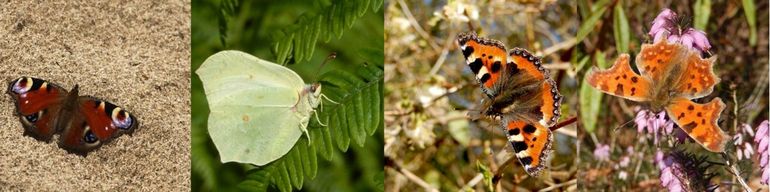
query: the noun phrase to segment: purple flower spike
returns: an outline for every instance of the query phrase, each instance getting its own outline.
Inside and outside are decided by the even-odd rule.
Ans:
[[[677,23],[680,19],[674,12],[669,9],[665,9],[653,20],[651,29],[648,34],[653,37],[655,43],[665,39],[671,43],[679,43],[689,48],[698,50],[704,52],[708,51],[711,47],[711,46],[706,36],[705,32],[691,28],[687,26],[683,26]]]
[[[689,30],[687,30],[683,36],[687,36],[693,39],[693,44],[695,48],[701,50],[701,51],[705,51],[710,50],[711,46],[706,36],[706,34],[702,31],[696,30],[692,28],[689,28]]]
[[[609,159],[610,153],[610,149],[609,145],[599,144],[593,153],[595,159],[599,160],[600,161],[608,161]]]
[[[677,17],[676,13],[667,8],[666,8],[653,20],[651,29],[650,30],[649,35],[651,36],[655,36],[661,32],[665,30],[667,31],[671,26],[674,22],[673,22],[676,17]]]
[[[756,153],[759,154],[760,160],[760,166],[762,174],[761,178],[760,183],[767,185],[770,181],[770,166],[767,165],[770,164],[770,149],[770,131],[768,127],[770,127],[770,124],[767,119],[758,126],[754,140],[757,148]]]

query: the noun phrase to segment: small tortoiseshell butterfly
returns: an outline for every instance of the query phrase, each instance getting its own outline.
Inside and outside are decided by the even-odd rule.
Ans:
[[[463,33],[458,35],[458,42],[466,61],[479,83],[483,92],[488,98],[483,100],[478,114],[469,114],[473,116],[484,115],[494,117],[500,117],[504,129],[516,155],[528,174],[535,176],[544,168],[551,152],[552,133],[549,127],[555,125],[560,116],[559,108],[562,99],[555,82],[551,79],[547,70],[543,68],[540,58],[521,48],[515,48],[507,53],[504,45],[500,41],[479,37],[474,33]]]
[[[25,130],[24,134],[45,142],[49,142],[54,134],[60,133],[59,146],[69,152],[84,156],[88,153],[124,133],[130,133],[138,126],[138,120],[128,112],[113,104],[90,96],[79,96],[77,85],[69,92],[61,87],[37,78],[21,77],[9,83],[7,93],[14,99],[16,107],[16,113]]]
[[[663,40],[653,44],[644,44],[639,54],[636,58],[636,64],[641,75],[634,72],[630,66],[628,53],[621,55],[615,62],[612,67],[606,70],[593,69],[587,76],[589,85],[608,94],[635,101],[648,103],[652,111],[661,111],[665,109],[669,117],[691,137],[709,151],[716,152],[722,152],[727,141],[727,137],[717,124],[720,114],[725,106],[721,99],[717,98],[706,104],[694,103],[691,99],[701,98],[711,93],[714,85],[720,81],[711,68],[716,60],[715,56],[708,59],[701,58],[700,53],[678,44]]]

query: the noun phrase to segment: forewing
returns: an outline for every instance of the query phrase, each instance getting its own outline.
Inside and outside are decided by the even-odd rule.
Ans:
[[[689,49],[677,43],[668,43],[665,39],[654,44],[643,44],[640,52],[636,59],[636,63],[641,75],[649,78],[652,82],[664,84],[664,83],[670,83],[665,81],[668,76],[678,77],[681,73],[681,70],[675,68],[683,62],[688,53]],[[661,85],[664,86],[672,86],[670,85]]]
[[[719,82],[720,80],[715,74],[712,69],[714,63],[716,59],[716,56],[706,59],[701,58],[697,52],[690,52],[690,53],[681,65],[683,68],[681,75],[674,85],[674,89],[678,92],[677,94],[688,99],[701,98],[711,93],[715,84]]]
[[[256,100],[271,101],[275,104],[284,104],[288,101],[296,102],[296,99],[287,97],[286,95],[259,95],[263,98],[233,98],[230,96],[240,94],[237,92],[246,91],[261,91],[270,92],[270,89],[292,89],[299,93],[304,87],[304,82],[296,73],[287,68],[274,63],[269,62],[239,51],[221,51],[207,58],[196,72],[203,83],[205,92],[210,105],[215,105],[224,100],[233,100],[235,99],[243,101],[250,100]],[[279,97],[286,97],[282,99]]]
[[[67,95],[67,91],[59,86],[40,79],[28,77],[22,77],[10,82],[7,92],[14,100],[16,107],[16,111],[20,121],[25,129],[25,134],[33,137],[39,140],[50,141],[52,135],[59,131],[54,128],[53,123],[64,99]]]
[[[507,58],[506,50],[503,44],[497,40],[487,39],[482,37],[478,37],[475,33],[462,33],[458,35],[458,43],[462,52],[466,62],[478,81],[481,85],[482,91],[490,97],[491,97],[501,90],[495,89],[495,85],[499,80],[503,70],[504,70]]]
[[[631,68],[629,61],[629,56],[626,54],[622,54],[615,62],[612,67],[606,70],[599,70],[598,68],[594,68],[587,75],[589,85],[605,93],[635,101],[649,101],[651,98],[650,91],[652,87],[652,82],[647,78],[637,74]]]

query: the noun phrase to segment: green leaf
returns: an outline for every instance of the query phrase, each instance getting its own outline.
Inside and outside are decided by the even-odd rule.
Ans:
[[[489,168],[480,162],[478,160],[476,164],[477,166],[477,168],[479,171],[483,176],[483,183],[485,184],[487,192],[488,191],[496,191],[494,190],[495,188],[493,182],[493,174]]]
[[[582,81],[579,94],[580,104],[580,118],[587,132],[592,132],[596,128],[597,120],[600,111],[601,101],[603,95],[604,94],[590,86],[587,81],[587,74]],[[598,50],[595,56],[597,65],[602,66],[606,66],[605,58],[602,52]]]
[[[379,191],[381,192],[385,190],[384,181],[384,171],[381,171],[375,175],[373,179],[375,184],[376,184],[377,191]]]
[[[624,9],[620,1],[614,8],[613,17],[613,30],[615,39],[616,47],[619,53],[627,53],[629,48],[630,34],[630,29],[627,17],[624,12]]]
[[[749,40],[749,44],[752,46],[756,46],[757,37],[756,18],[756,8],[753,0],[742,0],[743,7],[749,27],[749,33],[750,35]]]
[[[266,171],[262,171],[262,169],[254,169],[247,172],[247,174],[246,179],[238,185],[238,189],[245,191],[266,191],[269,184],[267,181],[269,181],[268,178],[270,178],[269,174],[270,173]]]
[[[595,28],[597,23],[607,9],[607,7],[602,7],[597,11],[592,12],[590,16],[584,21],[581,24],[578,30],[578,32],[576,36],[576,42],[580,42]]]
[[[711,0],[697,0],[693,6],[694,16],[693,23],[694,21],[694,28],[699,30],[706,31],[706,28],[711,11],[711,7],[712,3]]]

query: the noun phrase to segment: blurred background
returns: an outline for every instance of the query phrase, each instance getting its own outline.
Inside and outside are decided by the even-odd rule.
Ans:
[[[472,122],[466,115],[469,109],[477,108],[482,94],[457,45],[456,38],[459,32],[476,32],[481,36],[502,41],[509,50],[515,47],[525,48],[536,55],[542,57],[545,68],[549,69],[563,96],[561,121],[576,117],[578,83],[571,63],[576,45],[575,36],[578,29],[577,4],[573,1],[415,1],[397,0],[385,2],[385,83],[385,113],[386,125],[385,129],[386,191],[453,191],[464,190],[487,191],[495,190],[504,191],[520,190],[527,191],[541,189],[560,190],[575,189],[577,181],[576,150],[576,124],[570,124],[555,131],[550,173],[543,174],[541,178],[529,177],[512,153],[512,149],[499,125],[487,119]]]
[[[760,184],[760,157],[769,157],[768,152],[758,153],[757,130],[763,125],[767,130],[768,108],[768,1],[733,1],[701,0],[679,1],[649,1],[579,0],[578,5],[580,27],[577,35],[580,42],[576,49],[576,60],[573,64],[581,80],[593,65],[606,70],[621,53],[629,53],[633,59],[639,52],[643,43],[651,43],[653,38],[648,34],[654,20],[663,9],[669,8],[679,16],[675,22],[683,29],[693,28],[704,32],[712,48],[703,51],[703,56],[718,55],[713,70],[721,80],[710,95],[693,101],[700,103],[705,103],[717,97],[722,99],[726,105],[717,124],[730,136],[724,155],[707,151],[690,139],[664,115],[647,117],[645,105],[601,93],[586,84],[581,85],[580,98],[579,155],[580,161],[580,188],[584,190],[631,191],[652,191],[684,189],[697,191],[713,189],[718,186],[720,191],[743,191],[744,185],[739,182],[740,178],[747,179],[746,186],[756,189],[762,186],[767,192],[767,184]],[[686,176],[672,173],[671,162],[679,164]],[[770,176],[765,162],[764,175]],[[727,161],[736,166],[725,166]],[[645,122],[654,122],[658,125],[649,124]]]
[[[196,70],[207,57],[221,50],[240,50],[269,61],[286,64],[289,68],[298,73],[306,83],[321,81],[323,74],[342,71],[357,73],[358,66],[369,65],[382,66],[383,30],[382,1],[359,1],[341,6],[341,1],[332,0],[312,1],[289,0],[275,1],[238,1],[194,0],[192,4],[192,72]],[[229,191],[246,189],[251,190],[264,187],[268,190],[291,190],[291,186],[306,191],[379,191],[383,190],[382,125],[374,128],[373,134],[364,140],[344,138],[345,143],[335,145],[341,150],[332,150],[329,156],[319,154],[314,177],[300,174],[297,182],[295,175],[291,175],[291,185],[283,185],[272,182],[266,187],[262,181],[271,181],[282,176],[255,174],[261,169],[267,169],[276,162],[260,169],[248,164],[231,163],[221,164],[217,151],[210,139],[207,130],[208,107],[201,82],[195,73],[192,73],[192,186],[194,191]],[[317,28],[321,33],[316,43],[307,43],[303,49],[294,47],[285,51],[280,50],[295,42],[316,41],[316,39],[302,39],[301,35]],[[312,121],[308,129],[314,134],[328,127],[321,127]],[[335,52],[337,57],[321,67],[327,57]],[[312,19],[319,19],[317,25],[308,27],[304,24],[317,21]],[[307,144],[304,135],[298,143]],[[318,144],[320,140],[313,139],[313,144]],[[339,142],[344,139],[331,137]],[[294,32],[294,40],[288,38]],[[328,95],[327,88],[323,92]],[[331,27],[326,25],[340,25]]]

